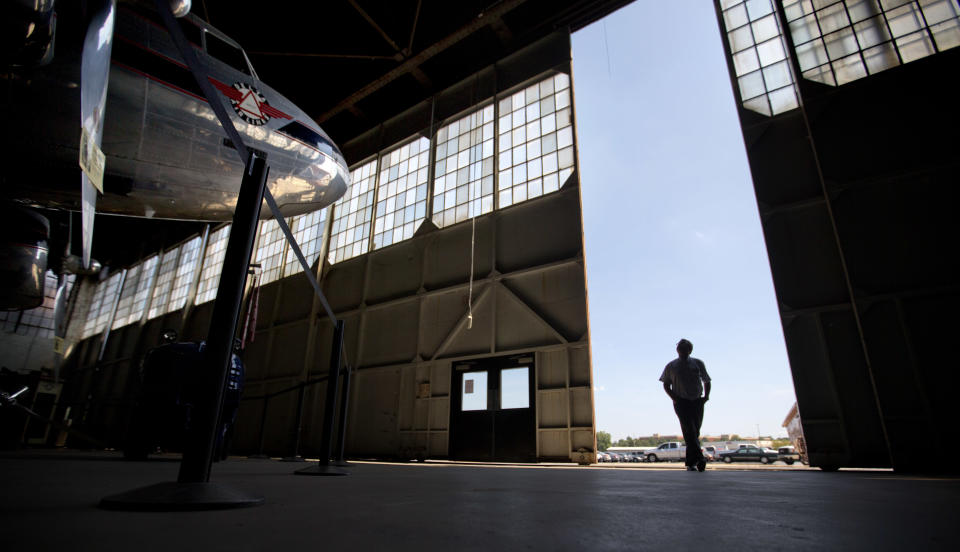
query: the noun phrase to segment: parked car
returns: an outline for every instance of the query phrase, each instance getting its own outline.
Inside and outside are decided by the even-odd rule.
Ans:
[[[645,456],[647,462],[672,461],[677,461],[685,459],[686,449],[680,442],[669,442],[659,445],[656,449],[648,450]]]
[[[764,449],[754,446],[744,446],[736,450],[720,453],[720,459],[728,464],[737,461],[742,461],[759,462],[765,464],[772,463],[778,459],[778,452],[770,449]]]
[[[778,459],[784,462],[788,465],[792,465],[793,463],[801,460],[800,454],[796,452],[795,448],[792,446],[785,446],[778,449]]]
[[[609,462],[610,460],[609,454],[605,453],[607,452],[597,452],[597,462],[600,463]]]

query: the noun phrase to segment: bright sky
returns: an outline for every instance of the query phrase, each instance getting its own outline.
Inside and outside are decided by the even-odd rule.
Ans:
[[[743,436],[760,434],[787,435],[780,425],[795,399],[774,292],[745,151],[712,2],[639,0],[573,35],[575,103],[581,174],[597,427],[616,438],[681,432],[671,404],[658,379],[666,362],[676,357],[675,344],[682,336],[694,342],[693,356],[703,360],[714,382],[702,429],[704,434],[738,433]]]

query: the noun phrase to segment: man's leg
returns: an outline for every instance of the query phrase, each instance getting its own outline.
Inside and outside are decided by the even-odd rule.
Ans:
[[[704,411],[704,403],[699,400],[691,401],[691,419],[692,431],[696,445],[698,460],[703,458],[703,456],[699,440]]]
[[[701,448],[699,438],[702,424],[704,408],[704,402],[697,400],[692,403],[692,411],[691,416],[693,424],[692,428],[694,435],[696,459],[696,466],[699,471],[704,471],[706,465],[706,461]],[[688,453],[691,447],[688,444]]]
[[[697,457],[692,455],[691,446],[691,440],[696,440],[694,431],[695,423],[691,406],[691,401],[683,399],[678,399],[674,404],[674,408],[679,420],[684,440],[687,445],[685,464],[688,467],[695,466],[697,462]]]

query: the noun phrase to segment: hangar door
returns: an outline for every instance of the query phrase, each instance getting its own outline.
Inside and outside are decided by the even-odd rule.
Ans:
[[[451,402],[450,439],[450,458],[457,460],[536,462],[536,429],[533,355],[525,357],[507,357],[456,363],[452,366],[455,392]]]

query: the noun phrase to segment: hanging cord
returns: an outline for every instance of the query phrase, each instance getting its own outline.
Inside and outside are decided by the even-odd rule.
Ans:
[[[467,320],[468,324],[467,329],[472,329],[473,320],[472,309],[472,297],[473,285],[474,265],[475,235],[476,217],[472,217],[471,251],[470,269],[469,280],[468,305],[468,316]]]
[[[472,329],[473,320],[472,307],[472,299],[474,268],[475,239],[476,223],[476,217],[480,215],[479,208],[476,212],[470,213],[472,226],[471,239],[471,251],[469,280],[467,330]],[[473,85],[470,93],[471,105],[476,105],[476,97],[479,86],[479,73],[476,73]],[[470,130],[470,147],[471,151],[475,148],[474,137],[478,135],[478,131]],[[468,201],[468,206],[474,205],[473,194],[470,194]],[[471,185],[479,187],[480,183],[476,182]],[[484,122],[480,119],[480,128]],[[481,115],[477,114],[478,118]]]

